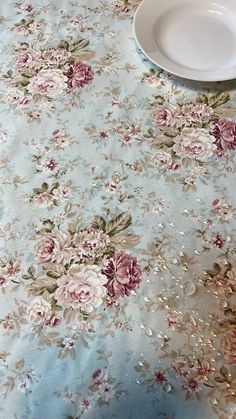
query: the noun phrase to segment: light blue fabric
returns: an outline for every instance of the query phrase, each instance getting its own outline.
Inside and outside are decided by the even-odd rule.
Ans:
[[[175,78],[150,64],[137,49],[132,32],[132,19],[140,0],[104,0],[36,1],[29,3],[2,2],[0,7],[1,23],[0,145],[1,215],[0,235],[1,245],[0,286],[1,368],[1,417],[12,419],[214,419],[235,419],[236,382],[234,378],[236,359],[235,293],[236,287],[235,250],[235,218],[236,214],[235,171],[236,134],[235,115],[235,82],[208,84],[195,83]]]

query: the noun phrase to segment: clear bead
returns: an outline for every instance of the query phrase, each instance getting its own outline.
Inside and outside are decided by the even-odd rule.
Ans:
[[[165,392],[170,393],[173,389],[170,383],[166,382],[167,383],[163,384],[162,388]]]
[[[153,330],[150,328],[146,328],[145,331],[145,335],[149,337],[153,336]]]
[[[195,284],[191,281],[186,281],[183,285],[183,293],[188,296],[189,296],[193,295],[196,290],[196,288]]]

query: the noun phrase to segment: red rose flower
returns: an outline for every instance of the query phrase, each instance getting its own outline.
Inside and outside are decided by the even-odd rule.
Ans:
[[[69,64],[66,69],[67,70],[63,73],[68,77],[67,84],[69,88],[77,87],[81,87],[80,88],[91,83],[94,77],[94,73],[91,66],[83,63],[80,61],[78,61],[73,64]]]
[[[211,133],[215,138],[216,139],[215,143],[217,146],[218,150],[235,150],[236,148],[236,126],[235,122],[229,120],[223,119],[222,120],[216,121],[213,126]]]
[[[114,256],[108,259],[107,266],[103,269],[103,274],[107,275],[108,281],[106,285],[109,295],[112,297],[122,295],[120,296],[129,295],[131,291],[138,287],[141,280],[141,269],[137,261],[137,258],[130,255],[124,252],[120,251],[115,253]]]

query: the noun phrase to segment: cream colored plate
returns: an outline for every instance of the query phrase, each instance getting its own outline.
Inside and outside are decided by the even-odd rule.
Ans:
[[[136,11],[133,24],[136,41],[143,52],[150,60],[158,66],[176,75],[189,79],[204,81],[218,81],[236,78],[236,0],[218,0],[214,1],[208,0],[143,0]]]

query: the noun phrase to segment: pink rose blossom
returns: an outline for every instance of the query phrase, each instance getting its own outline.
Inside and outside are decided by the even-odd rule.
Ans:
[[[236,148],[236,126],[235,122],[229,120],[223,119],[220,120],[215,122],[210,133],[214,136],[216,140],[215,143],[217,147],[218,150],[235,150]]]
[[[129,295],[131,291],[132,291],[139,286],[141,279],[141,269],[137,261],[137,258],[130,255],[124,252],[120,251],[115,253],[113,257],[108,258],[106,266],[102,272],[107,276],[108,281],[106,285],[108,292],[109,296],[120,296]]]
[[[180,107],[177,105],[173,105],[169,104],[166,106],[161,106],[155,110],[152,116],[153,124],[155,127],[164,129],[167,128],[173,128],[175,129],[181,127],[183,124],[183,116],[182,116]]]
[[[15,65],[18,69],[33,68],[33,55],[30,53],[21,53],[17,58]]]
[[[88,84],[92,83],[94,77],[94,73],[91,66],[83,63],[80,61],[78,61],[73,64],[69,64],[66,69],[64,73],[65,76],[67,76],[67,84],[69,88],[78,87],[83,87]]]
[[[54,234],[49,234],[42,238],[36,247],[36,259],[37,263],[42,264],[52,263],[65,264],[69,262],[73,257],[74,253],[74,249],[73,249],[71,237],[69,233],[60,231]]]

